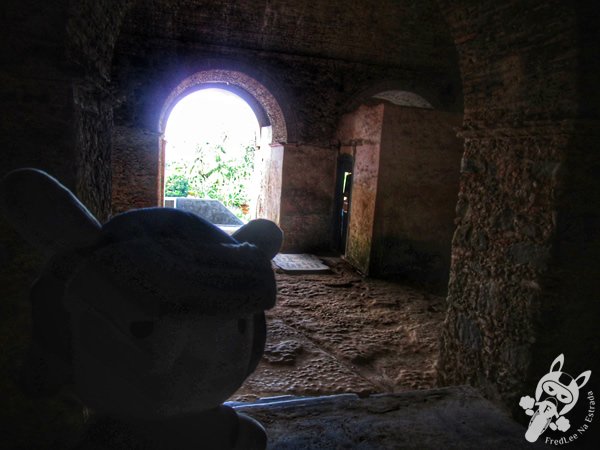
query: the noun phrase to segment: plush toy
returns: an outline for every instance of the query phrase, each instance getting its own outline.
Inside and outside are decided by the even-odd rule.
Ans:
[[[259,219],[248,223],[231,236],[193,214],[167,208],[151,208],[128,211],[101,225],[67,188],[45,173],[34,169],[22,169],[9,173],[0,184],[0,209],[25,239],[48,255],[47,263],[31,291],[33,335],[31,348],[23,371],[22,386],[31,395],[53,394],[68,384],[99,419],[87,435],[91,447],[177,449],[224,448],[265,448],[266,434],[259,423],[222,405],[255,369],[263,353],[266,335],[265,310],[275,305],[276,287],[270,261],[280,248],[283,232],[272,222]]]

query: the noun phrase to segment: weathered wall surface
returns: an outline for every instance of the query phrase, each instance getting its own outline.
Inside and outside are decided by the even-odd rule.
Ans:
[[[464,142],[456,137],[456,131],[462,123],[462,115],[426,109],[410,108],[385,104],[381,138],[380,160],[370,274],[374,275],[400,277],[438,292],[446,291],[450,266],[450,248],[455,227],[454,223],[460,165]]]
[[[26,166],[44,169],[77,193],[88,208],[102,220],[110,214],[110,169],[109,165],[112,121],[112,100],[108,90],[111,56],[121,20],[128,2],[96,1],[7,1],[2,2],[0,49],[2,56],[0,67],[0,147],[0,177],[13,169]],[[3,400],[0,415],[3,431],[0,446],[8,448],[66,448],[75,431],[82,425],[80,408],[61,397],[42,399],[27,399],[15,384],[30,338],[30,309],[27,296],[30,283],[37,274],[43,262],[40,254],[22,241],[3,219],[0,212],[0,357],[0,388]]]
[[[370,274],[377,193],[380,168],[381,136],[385,109],[383,104],[372,106],[362,105],[355,112],[343,115],[337,134],[344,152],[352,154],[354,158],[354,165],[352,185],[352,195],[349,215],[348,234],[345,255],[348,261],[365,274]]]
[[[159,134],[148,130],[116,126],[113,131],[113,141],[114,149],[119,149],[112,152],[111,166],[112,172],[112,213],[117,214],[131,209],[155,206],[159,206],[159,160]]]
[[[108,219],[111,213],[111,170],[110,163],[112,147],[113,101],[109,86],[113,51],[118,37],[122,20],[132,0],[116,3],[109,0],[95,1],[84,1],[70,2],[66,30],[66,56],[71,70],[78,75],[73,84],[75,141],[76,157],[76,192],[79,197],[101,221]]]
[[[457,230],[453,244],[448,301],[449,308],[443,334],[439,373],[441,383],[469,383],[479,386],[489,397],[501,399],[511,408],[515,408],[520,395],[530,391],[556,355],[565,353],[571,374],[597,368],[599,306],[596,300],[598,289],[598,189],[591,186],[591,174],[598,166],[598,134],[591,132],[593,125],[582,122],[585,91],[594,96],[598,86],[582,84],[581,69],[598,72],[598,60],[591,65],[587,45],[597,50],[598,38],[581,41],[582,28],[591,38],[588,15],[577,16],[573,5],[558,1],[510,2],[440,2],[442,9],[449,21],[458,49],[463,79],[465,112],[463,135],[465,139],[457,213]],[[585,108],[586,119],[597,125],[597,110]]]
[[[425,109],[402,107],[383,102],[377,104],[360,106],[355,112],[343,116],[337,134],[342,146],[340,150],[355,157],[346,258],[362,272],[374,276],[400,277],[435,291],[444,291],[447,284],[450,262],[450,248],[453,233],[460,164],[463,149],[461,140],[456,137],[456,130],[462,122],[462,117],[458,114]]]
[[[284,147],[281,145],[272,145],[263,144],[256,154],[261,159],[256,162],[258,166],[256,175],[258,179],[259,189],[256,207],[256,217],[268,219],[280,224],[282,181],[283,157]]]
[[[59,1],[48,4],[38,1],[10,2],[3,2],[2,44],[3,60],[0,72],[2,78],[0,98],[3,117],[0,136],[2,147],[1,173],[23,166],[33,166],[45,169],[78,193],[84,203],[101,218],[107,218],[110,212],[110,171],[106,168],[110,157],[112,117],[112,100],[108,91],[108,84],[113,50],[121,20],[129,2],[122,2],[116,7],[111,1],[85,1],[79,2]]]
[[[74,135],[72,125],[74,114],[72,84],[68,73],[66,55],[66,39],[67,1],[56,2],[52,5],[34,1],[19,2],[15,1],[3,3],[2,32],[2,63],[0,70],[2,81],[0,88],[2,114],[0,138],[3,150],[0,154],[2,159],[1,170],[3,174],[12,169],[24,166],[38,166],[62,178],[69,187],[75,187],[75,160]]]
[[[73,90],[75,111],[74,123],[75,145],[77,155],[76,162],[76,186],[74,191],[78,197],[96,216],[101,221],[105,221],[111,216],[111,159],[113,116],[112,103],[106,86],[98,85],[87,86],[79,81]]]
[[[332,222],[336,156],[335,150],[303,145],[297,146],[289,144],[284,146],[281,185],[280,225],[284,233],[284,242],[282,250],[287,252],[316,251],[330,246],[332,233]]]

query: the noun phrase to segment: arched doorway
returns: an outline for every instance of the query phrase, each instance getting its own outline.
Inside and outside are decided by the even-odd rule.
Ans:
[[[253,200],[246,218],[260,217],[279,222],[281,195],[281,174],[283,154],[283,145],[287,140],[287,126],[282,110],[277,101],[265,86],[254,79],[240,72],[227,70],[209,70],[196,73],[182,81],[168,96],[164,103],[159,120],[159,163],[158,184],[159,190],[158,199],[160,205],[164,204],[165,169],[167,162],[167,124],[172,113],[180,101],[192,94],[211,90],[217,90],[246,104],[253,113],[257,124],[257,131],[255,139],[255,151],[253,157],[253,177],[250,186],[255,190],[252,194]]]
[[[256,151],[259,146],[260,131],[257,117],[249,104],[236,93],[221,88],[207,87],[195,91],[180,99],[170,112],[165,128],[164,138],[164,205],[194,212],[214,224],[225,227],[233,227],[256,217],[257,184],[255,179]]]

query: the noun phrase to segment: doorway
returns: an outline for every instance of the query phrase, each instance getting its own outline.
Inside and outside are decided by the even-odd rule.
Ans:
[[[182,98],[173,108],[169,115],[165,129],[164,180],[164,206],[188,210],[217,225],[239,225],[255,217],[255,205],[258,194],[254,178],[255,156],[259,141],[260,132],[258,120],[252,109],[244,99],[229,91],[217,88],[204,88],[196,91]]]
[[[348,154],[342,154],[338,157],[337,166],[334,217],[334,241],[336,250],[341,254],[344,255],[346,251],[346,247],[351,206],[354,161],[352,156]]]

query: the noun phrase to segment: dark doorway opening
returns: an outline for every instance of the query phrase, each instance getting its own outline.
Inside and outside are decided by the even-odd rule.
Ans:
[[[351,206],[352,178],[354,162],[352,156],[348,154],[341,154],[338,158],[337,166],[335,200],[334,225],[334,239],[335,247],[341,254],[345,254],[349,220]]]

